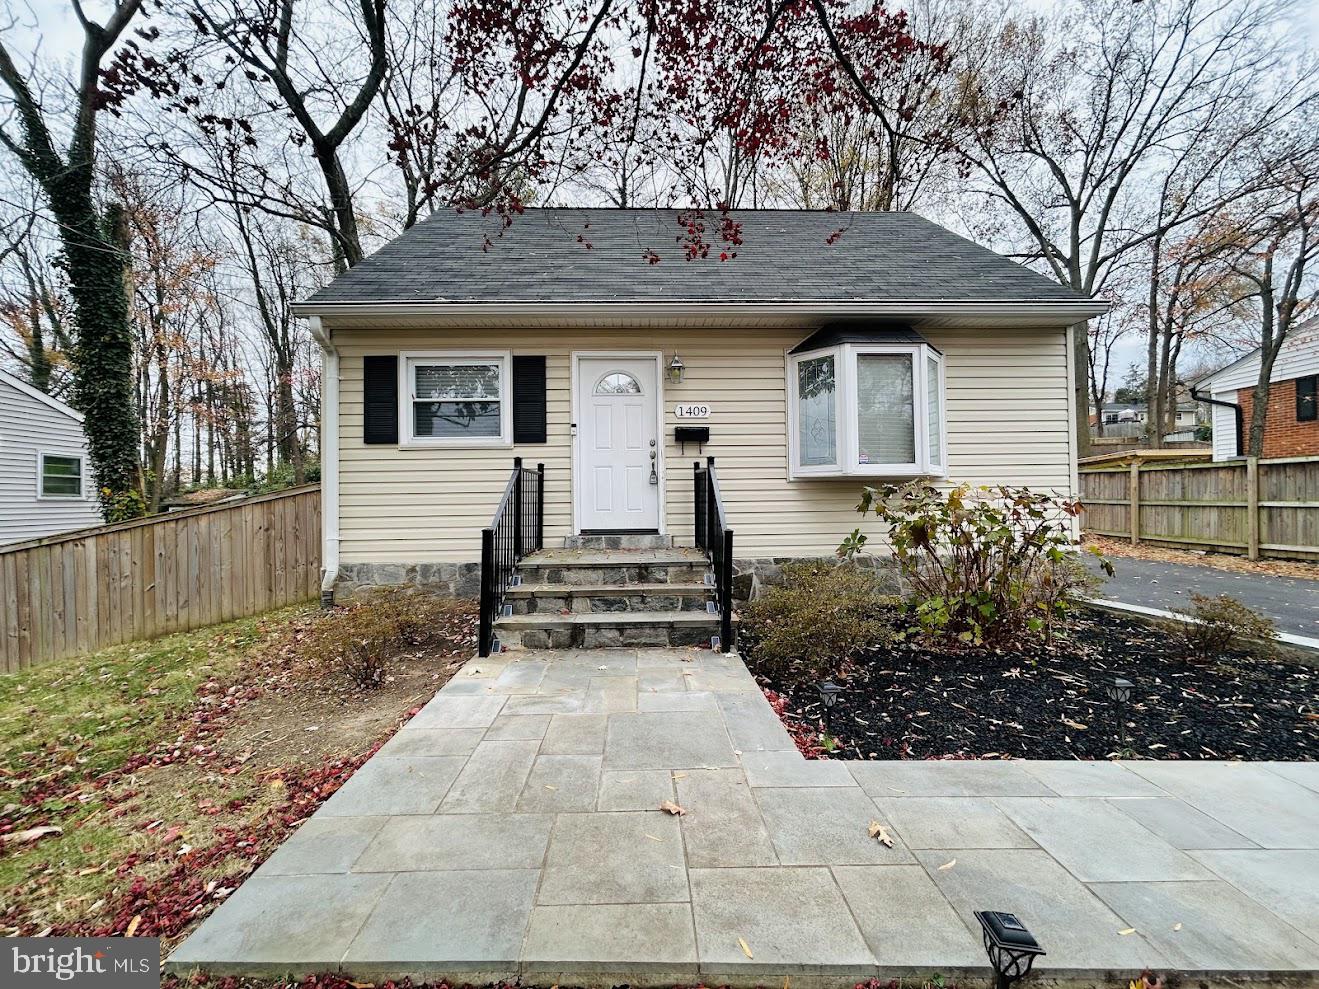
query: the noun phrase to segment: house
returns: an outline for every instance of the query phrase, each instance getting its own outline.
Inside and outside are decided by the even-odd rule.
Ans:
[[[1147,422],[1148,417],[1147,406],[1143,403],[1127,403],[1111,402],[1104,405],[1097,417],[1092,416],[1092,424],[1099,420],[1106,426],[1130,423],[1142,425]],[[1175,430],[1194,429],[1198,421],[1199,404],[1194,402],[1183,402],[1178,404],[1175,414],[1174,423]]]
[[[624,594],[620,585],[697,578],[695,606],[728,610],[727,600],[705,601],[702,572],[722,588],[733,571],[770,573],[784,559],[829,557],[860,520],[855,510],[863,485],[902,479],[1021,485],[1067,494],[1077,491],[1070,327],[1106,308],[909,212],[734,211],[741,244],[718,242],[719,216],[707,217],[710,256],[685,261],[691,233],[681,210],[527,209],[508,229],[477,211],[435,213],[296,307],[324,349],[323,508],[327,596],[374,584],[416,583],[463,595],[481,591],[482,560],[507,621],[581,610],[667,610],[681,595]],[[594,642],[654,643],[652,630],[602,628]],[[575,585],[608,582],[619,592],[582,602]],[[650,547],[661,562],[607,554],[623,545]],[[528,548],[545,547],[514,581],[506,575]],[[558,642],[563,629],[540,627],[522,643]],[[553,585],[558,596],[526,601],[537,581]],[[564,546],[593,549],[597,555],[563,556]],[[515,456],[526,470],[513,479]]]
[[[1319,455],[1319,317],[1296,326],[1282,346],[1272,368],[1262,456],[1272,458]],[[1244,455],[1253,412],[1254,390],[1260,373],[1261,351],[1257,349],[1194,383],[1193,392],[1211,400],[1214,460],[1225,460]]]
[[[0,369],[0,546],[101,524],[99,505],[91,479],[82,415],[64,403],[49,396],[11,374]]]

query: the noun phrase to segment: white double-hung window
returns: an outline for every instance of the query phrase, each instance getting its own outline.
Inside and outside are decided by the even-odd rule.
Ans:
[[[790,475],[795,478],[855,475],[885,477],[943,476],[946,472],[943,356],[926,342],[858,342],[854,341],[790,353],[788,362]]]
[[[405,354],[400,362],[401,386],[400,391],[401,421],[406,424],[405,443],[418,445],[507,445],[511,443],[510,358],[508,354],[452,354],[433,352]]]

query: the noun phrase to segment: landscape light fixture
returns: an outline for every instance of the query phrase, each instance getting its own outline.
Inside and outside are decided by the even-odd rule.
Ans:
[[[995,911],[975,911],[974,915],[981,925],[985,949],[994,972],[996,989],[1007,989],[1012,983],[1025,977],[1030,972],[1035,956],[1047,954],[1015,914]]]
[[[831,681],[824,681],[817,686],[824,712],[824,724],[826,737],[831,735],[831,712],[836,703],[838,694],[844,691],[842,687]]]
[[[1109,700],[1114,704],[1119,725],[1119,736],[1121,747],[1126,748],[1125,716],[1124,711],[1125,705],[1129,702],[1134,684],[1129,680],[1117,677],[1110,685],[1106,685],[1105,692]]]
[[[668,376],[671,383],[678,384],[682,383],[684,379],[685,366],[679,355],[675,352],[668,366]]]

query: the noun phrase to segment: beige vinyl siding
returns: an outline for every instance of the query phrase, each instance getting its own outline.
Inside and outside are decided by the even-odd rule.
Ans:
[[[863,478],[787,480],[785,352],[810,334],[808,329],[538,329],[491,331],[336,329],[333,336],[341,354],[340,477],[340,549],[342,562],[411,563],[478,560],[480,528],[488,524],[509,477],[513,456],[546,464],[546,541],[551,547],[572,531],[570,355],[575,351],[661,351],[666,364],[676,350],[688,368],[682,385],[664,384],[665,528],[681,543],[691,543],[693,444],[684,455],[673,441],[674,405],[684,402],[710,403],[712,440],[703,453],[715,456],[738,557],[827,556],[860,521],[855,509]],[[949,483],[1020,484],[1060,492],[1071,491],[1065,334],[1063,330],[957,330],[921,331],[945,355]],[[473,449],[410,449],[362,443],[362,356],[447,348],[547,355],[548,442],[543,445]]]

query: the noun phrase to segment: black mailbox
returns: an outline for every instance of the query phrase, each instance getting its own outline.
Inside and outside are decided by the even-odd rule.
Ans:
[[[694,442],[698,444],[698,450],[702,449],[704,443],[710,440],[710,430],[708,426],[686,426],[680,425],[675,427],[675,439],[682,447],[685,455],[685,443]]]

